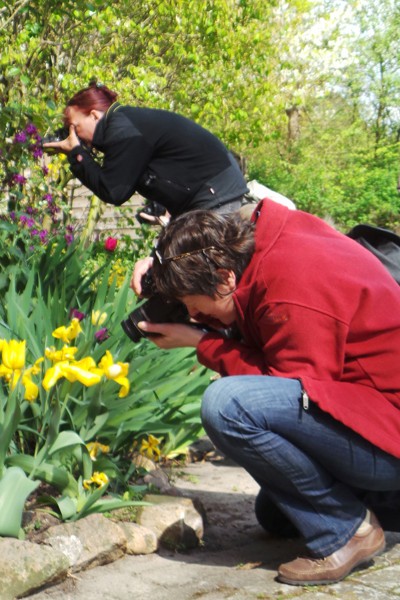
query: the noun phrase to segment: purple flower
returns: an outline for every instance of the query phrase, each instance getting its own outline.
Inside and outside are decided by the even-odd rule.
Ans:
[[[73,234],[67,234],[64,236],[67,242],[67,245],[70,245],[73,241],[74,237],[73,239]]]
[[[37,229],[31,229],[30,234],[33,237],[37,235],[39,234],[37,233],[39,233]]]
[[[100,342],[104,341],[110,337],[107,332],[107,328],[102,328],[95,333],[95,339]]]
[[[26,136],[25,132],[19,132],[21,133],[16,133],[14,137],[13,143],[22,143],[26,142]]]
[[[35,220],[31,218],[32,219],[28,219],[26,223],[28,227],[28,228],[32,228],[35,224]]]
[[[44,166],[43,165],[42,170],[44,176],[48,175],[49,171],[48,167]]]
[[[41,158],[43,155],[43,151],[41,147],[39,146],[33,146],[33,154],[34,158]]]
[[[39,237],[42,243],[45,244],[47,243],[47,237],[48,233],[47,230],[43,230],[39,232]]]
[[[25,129],[25,130],[28,135],[33,135],[37,133],[37,128],[31,123],[29,123]]]
[[[12,178],[12,181],[15,183],[22,184],[22,185],[26,183],[27,180],[23,175],[19,174],[14,174]]]
[[[16,216],[16,215],[15,211],[11,211],[10,214],[10,216],[11,220],[15,220]]]
[[[20,218],[20,222],[24,225],[26,224],[28,219],[26,215],[21,215]]]
[[[72,308],[69,313],[69,320],[73,320],[71,319],[76,318],[80,321],[82,321],[86,316],[85,314],[81,312],[74,308]]]

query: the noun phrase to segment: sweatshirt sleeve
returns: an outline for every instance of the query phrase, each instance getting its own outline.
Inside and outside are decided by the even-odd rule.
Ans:
[[[88,150],[82,146],[75,147],[68,155],[71,171],[82,183],[104,202],[118,206],[127,201],[134,194],[139,179],[151,158],[151,149],[139,132],[127,123],[125,129],[122,127],[123,123],[112,122],[112,129],[107,132],[104,147],[104,156],[102,164],[96,160]]]
[[[223,375],[267,375],[302,378],[302,376],[315,377],[322,379],[340,379],[343,366],[345,346],[348,329],[347,324],[325,313],[294,305],[271,306],[271,310],[257,318],[252,329],[257,332],[257,338],[251,339],[245,335],[245,342],[227,339],[220,334],[210,333],[203,337],[197,347],[197,354],[199,362]]]
[[[223,335],[216,333],[207,333],[201,340],[197,347],[197,356],[200,363],[209,368],[218,372],[223,376],[234,375],[260,375],[267,374],[265,364],[263,352],[253,349],[238,341],[225,338]]]

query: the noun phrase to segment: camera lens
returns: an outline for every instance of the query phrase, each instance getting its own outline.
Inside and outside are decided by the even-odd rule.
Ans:
[[[158,337],[162,334],[154,333],[146,333],[138,327],[138,323],[142,321],[146,321],[154,323],[162,323],[166,322],[173,323],[189,323],[189,316],[185,306],[180,302],[168,302],[158,294],[155,294],[142,305],[130,313],[127,318],[121,324],[124,331],[131,340],[136,343],[143,337]]]
[[[64,128],[60,128],[58,129],[53,133],[46,136],[42,139],[42,144],[47,143],[59,142],[65,139],[69,136],[69,129],[65,127]]]
[[[132,321],[129,317],[123,321],[122,320],[121,325],[126,335],[135,343],[139,342],[142,337],[144,337],[144,332],[139,329],[134,321]]]

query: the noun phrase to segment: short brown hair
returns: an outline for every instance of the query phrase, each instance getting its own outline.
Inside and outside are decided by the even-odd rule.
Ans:
[[[227,214],[221,214],[208,210],[196,210],[182,215],[171,221],[162,231],[158,239],[156,255],[154,259],[153,270],[154,279],[159,292],[169,298],[180,298],[187,295],[199,295],[215,296],[217,285],[222,282],[218,269],[231,270],[235,273],[237,281],[239,281],[254,252],[254,223],[243,219],[238,212]]]

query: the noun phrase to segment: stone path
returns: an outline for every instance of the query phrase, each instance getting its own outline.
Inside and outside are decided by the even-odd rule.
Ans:
[[[204,507],[206,520],[204,542],[200,548],[190,551],[172,552],[164,549],[151,555],[127,556],[111,564],[99,567],[80,573],[58,585],[30,596],[26,600],[268,600],[330,600],[334,597],[346,600],[393,600],[400,597],[400,534],[387,533],[387,549],[368,569],[353,573],[345,580],[332,586],[308,587],[289,586],[275,581],[277,566],[283,561],[290,560],[301,549],[300,542],[292,540],[285,541],[268,537],[258,525],[254,516],[253,507],[257,486],[243,470],[227,461],[193,463],[177,472],[174,484],[185,496],[200,499]]]

